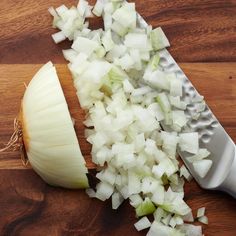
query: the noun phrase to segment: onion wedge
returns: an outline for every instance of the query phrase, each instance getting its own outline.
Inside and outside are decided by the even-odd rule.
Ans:
[[[45,181],[50,185],[74,189],[79,188],[88,188],[87,169],[85,166],[85,161],[82,155],[67,105],[55,68],[51,62],[49,62],[39,70],[28,85],[23,98],[21,106],[20,119],[22,129],[24,146],[26,151],[27,157],[32,167],[41,177]]]

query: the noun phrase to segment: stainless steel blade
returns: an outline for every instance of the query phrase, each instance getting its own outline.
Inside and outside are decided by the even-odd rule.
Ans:
[[[199,134],[199,142],[201,148],[207,148],[211,153],[210,159],[213,161],[213,165],[209,172],[205,178],[200,178],[194,170],[193,165],[186,159],[191,155],[186,152],[177,151],[189,170],[201,187],[208,189],[217,189],[225,191],[236,197],[236,148],[234,143],[207,105],[205,109],[201,114],[198,120],[191,120],[189,124],[191,131],[197,131]],[[165,49],[160,51],[160,65],[166,73],[174,72],[178,78],[184,80],[183,96],[183,100],[199,96],[199,94],[190,81],[167,50]],[[196,112],[196,104],[192,104],[187,106],[186,114],[190,117]],[[138,22],[141,27],[146,28],[147,24],[141,16],[138,16]],[[165,131],[172,131],[169,127],[163,124],[162,125]]]
[[[200,178],[195,172],[191,163],[188,162],[188,157],[192,155],[185,152],[178,151],[180,155],[194,177],[199,183],[202,187],[210,189],[214,189],[220,186],[228,174],[231,166],[233,162],[235,155],[235,144],[229,136],[211,111],[207,105],[205,109],[201,114],[198,120],[191,120],[189,125],[192,131],[197,131],[199,134],[200,148],[207,148],[211,153],[210,157],[213,161],[213,165],[211,169],[205,178]],[[177,64],[167,50],[163,50],[160,52],[161,58],[161,65],[163,69],[167,72],[175,72],[178,78],[183,79],[184,83],[183,92],[184,90],[183,101],[187,98],[193,98],[199,94],[192,84],[188,79],[184,73]],[[189,106],[187,106],[186,114],[190,117],[193,115],[196,109],[196,104],[192,104]],[[162,124],[165,130],[171,131],[169,127]]]

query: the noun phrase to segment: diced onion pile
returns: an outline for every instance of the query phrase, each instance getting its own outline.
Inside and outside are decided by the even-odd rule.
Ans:
[[[135,225],[137,230],[149,229],[147,236],[157,235],[202,235],[200,226],[189,225],[183,222],[194,222],[191,210],[184,200],[184,178],[190,181],[192,177],[185,166],[179,167],[176,150],[185,151],[193,155],[189,158],[199,176],[205,178],[213,162],[205,159],[210,153],[205,149],[199,149],[199,138],[197,132],[184,132],[188,119],[185,114],[185,110],[188,103],[182,99],[183,91],[183,82],[173,73],[166,73],[159,65],[160,57],[158,51],[169,46],[169,42],[161,28],[152,29],[152,25],[142,29],[137,23],[137,14],[134,3],[128,3],[122,0],[98,0],[95,6],[91,7],[86,0],[80,0],[77,7],[68,8],[63,5],[56,9],[50,8],[50,12],[54,17],[53,25],[61,30],[52,36],[55,42],[59,43],[67,38],[73,42],[71,48],[62,52],[69,63],[69,68],[73,76],[74,84],[81,107],[87,111],[87,118],[84,123],[87,128],[85,134],[88,142],[92,144],[92,159],[102,170],[96,175],[100,181],[96,187],[96,191],[92,189],[87,190],[88,195],[104,201],[111,198],[113,209],[117,209],[125,199],[129,199],[130,203],[135,209],[137,217],[142,217]],[[94,15],[103,17],[104,29],[90,30],[87,18]],[[160,123],[169,126],[173,132],[162,131]],[[146,216],[151,214],[155,217],[152,223]],[[204,224],[207,220],[201,215],[200,218]]]

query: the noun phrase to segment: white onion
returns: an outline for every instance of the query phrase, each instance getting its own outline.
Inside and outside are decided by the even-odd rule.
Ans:
[[[158,207],[153,214],[154,218],[156,222],[160,222],[163,217],[165,217],[166,213],[161,207]]]
[[[28,158],[34,170],[49,184],[69,188],[84,188],[88,187],[88,180],[86,176],[87,171],[84,159],[81,153],[77,138],[74,130],[73,125],[63,93],[56,72],[55,68],[50,61],[40,69],[28,85],[22,101],[21,114],[21,119],[23,134],[23,138]]]
[[[199,218],[198,217],[198,221],[204,224],[208,224],[208,217],[207,216],[203,216]]]
[[[204,159],[205,160],[195,161],[193,164],[194,169],[198,175],[202,178],[204,178],[206,176],[210,169],[213,163],[212,160],[208,160]]]
[[[142,230],[150,227],[151,225],[151,223],[147,217],[145,217],[141,218],[138,222],[137,221],[134,225],[137,230],[137,231],[141,231]]]
[[[197,212],[197,218],[199,218],[205,215],[205,207],[201,207],[203,208],[199,208]]]
[[[180,137],[179,144],[181,151],[185,151],[193,154],[197,154],[199,150],[199,140],[197,131],[192,133],[182,133],[178,136]]]
[[[183,215],[183,220],[186,222],[194,222],[194,220],[193,215],[191,210],[189,213],[184,216]]]
[[[140,195],[136,194],[133,194],[135,195],[131,195],[129,198],[130,200],[130,204],[134,207],[136,207],[141,204],[143,200]]]
[[[103,0],[98,0],[95,5],[92,12],[93,12],[93,14],[99,17],[102,15],[104,7],[105,4],[104,4]]]
[[[135,7],[134,3],[126,3],[120,8],[115,11],[112,16],[113,19],[124,27],[127,28],[135,28],[136,26],[136,14]]]
[[[151,226],[149,232],[148,230],[147,236],[156,236],[158,231],[158,236],[167,236],[172,235],[179,236],[183,236],[183,235],[180,231],[167,226],[155,221],[154,221]]]
[[[98,43],[92,40],[82,37],[77,37],[73,44],[72,45],[72,49],[77,50],[75,51],[84,53],[88,56],[90,56],[98,47]]]
[[[61,31],[59,32],[58,32],[52,35],[52,37],[54,41],[56,44],[61,42],[65,40],[66,38],[65,34]]]
[[[202,236],[202,228],[201,226],[197,226],[189,224],[182,224],[180,228],[182,232],[183,232],[188,236]]]
[[[160,27],[157,28],[151,32],[151,38],[153,49],[158,50],[165,48],[170,46],[170,44],[167,38],[164,33]]]
[[[170,224],[171,216],[170,212],[166,217],[161,220],[162,223],[167,226]]]
[[[118,208],[122,203],[124,200],[124,199],[120,193],[119,192],[115,192],[114,194],[113,192],[112,199],[112,209],[118,209]]]
[[[187,179],[189,181],[193,180],[192,179],[192,177],[187,168],[183,165],[182,165],[180,169],[180,176],[184,176],[186,180]]]

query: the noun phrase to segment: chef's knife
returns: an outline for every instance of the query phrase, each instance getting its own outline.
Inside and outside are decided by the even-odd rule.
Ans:
[[[198,120],[192,120],[189,125],[192,131],[197,131],[199,134],[199,142],[200,148],[205,148],[211,152],[210,158],[214,163],[205,178],[200,178],[195,171],[192,164],[188,160],[189,154],[186,152],[177,151],[192,175],[202,188],[214,190],[219,190],[224,191],[236,198],[236,148],[234,143],[207,105],[206,105],[205,110],[201,114]],[[190,81],[167,50],[165,48],[159,52],[160,56],[160,65],[165,72],[170,73],[175,73],[178,78],[184,80],[183,96],[183,100],[199,96],[199,94]],[[187,107],[186,113],[191,117],[196,109],[196,104],[192,104]],[[147,24],[141,16],[138,16],[138,22],[141,27],[146,28]],[[171,131],[169,127],[163,124],[162,123],[163,130]]]

